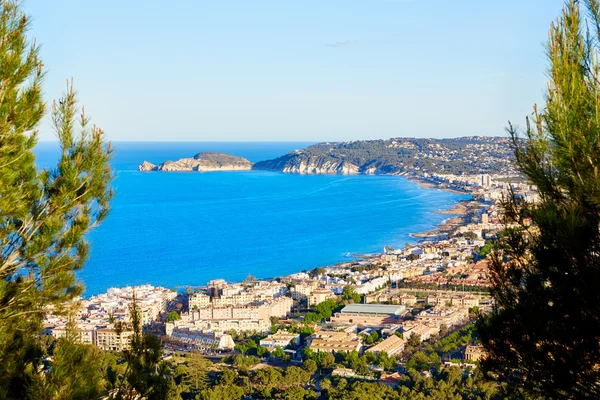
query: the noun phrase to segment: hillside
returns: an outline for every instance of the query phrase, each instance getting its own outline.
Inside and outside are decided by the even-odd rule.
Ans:
[[[330,142],[320,143],[284,155],[275,159],[255,163],[253,169],[309,174],[402,174],[414,172],[465,174],[493,173],[502,173],[511,171],[513,158],[509,139],[497,137],[464,137],[448,139],[394,138],[386,140],[375,140],[344,142]]]

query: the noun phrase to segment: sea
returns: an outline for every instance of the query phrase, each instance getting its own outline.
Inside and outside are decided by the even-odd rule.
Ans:
[[[378,176],[302,175],[263,171],[203,172],[139,172],[136,167],[145,160],[155,164],[194,155],[199,152],[216,151],[243,157],[255,162],[274,158],[313,143],[293,142],[116,142],[113,161],[115,195],[108,217],[88,234],[91,250],[89,260],[77,276],[86,286],[84,297],[100,294],[111,287],[146,284],[178,289],[205,285],[211,279],[223,278],[229,281],[241,281],[250,274],[258,278],[269,278],[352,260],[358,254],[383,252],[384,246],[399,247],[416,241],[409,234],[432,229],[450,215],[436,214],[468,196],[422,187],[400,176]],[[56,164],[60,151],[56,143],[40,142],[35,149],[38,168],[49,168]]]

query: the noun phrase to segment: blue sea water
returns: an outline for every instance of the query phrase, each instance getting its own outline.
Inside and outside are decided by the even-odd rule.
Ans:
[[[385,245],[396,247],[414,241],[409,234],[430,229],[448,216],[434,213],[468,196],[423,188],[401,177],[391,176],[310,176],[261,171],[186,173],[137,172],[137,167],[144,159],[154,163],[192,156],[201,151],[219,151],[245,157],[252,161],[270,159],[310,144],[285,142],[271,143],[252,142],[244,143],[217,142],[177,143],[115,143],[116,150],[112,165],[116,175],[114,186],[116,191],[109,217],[88,235],[92,246],[89,262],[78,274],[86,286],[86,296],[100,293],[111,287],[149,283],[173,288],[203,285],[210,279],[223,278],[232,281],[240,281],[250,274],[260,278],[277,276],[345,261],[348,253],[370,253],[382,251]],[[51,167],[58,157],[58,147],[52,143],[40,143],[35,150],[39,167]]]

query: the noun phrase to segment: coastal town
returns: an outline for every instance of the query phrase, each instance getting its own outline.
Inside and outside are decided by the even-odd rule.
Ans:
[[[548,0],[504,2],[386,0],[380,1],[100,2],[0,0],[0,400],[427,400],[600,399],[600,0]]]
[[[535,190],[511,175],[484,175],[475,176],[422,174],[417,181],[424,185],[471,194],[472,198],[458,203],[454,209],[444,212],[450,217],[434,230],[413,235],[419,241],[397,249],[386,247],[382,254],[365,255],[352,261],[300,272],[269,280],[260,280],[250,275],[242,282],[234,283],[219,279],[210,280],[205,287],[178,291],[149,285],[110,289],[104,294],[81,300],[74,320],[50,314],[45,319],[46,333],[55,338],[64,337],[70,329],[75,331],[78,340],[108,351],[121,351],[130,348],[133,333],[130,324],[132,304],[139,310],[145,332],[161,337],[167,358],[179,354],[201,354],[219,361],[254,353],[252,367],[295,365],[312,358],[320,365],[332,365],[329,370],[332,377],[375,380],[394,387],[416,354],[451,337],[470,337],[458,346],[446,349],[440,358],[441,366],[458,366],[465,374],[472,374],[484,352],[471,336],[474,318],[494,307],[489,291],[489,252],[492,243],[506,227],[502,218],[501,199],[510,191],[530,201],[535,201]],[[344,362],[349,357],[360,357],[361,362]],[[333,355],[341,362],[333,363],[325,354]],[[381,358],[394,360],[385,364]]]

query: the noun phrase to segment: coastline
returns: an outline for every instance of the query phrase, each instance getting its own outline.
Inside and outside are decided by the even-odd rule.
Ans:
[[[424,188],[427,188],[441,190],[455,194],[472,194],[467,191],[461,191],[449,188],[419,177],[412,175],[404,174],[399,175],[402,176],[411,181]]]
[[[433,226],[431,230],[413,233],[409,234],[410,237],[416,239],[417,244],[427,240],[438,240],[460,226],[464,225],[468,217],[474,209],[469,204],[475,200],[473,194],[467,191],[460,191],[443,187],[435,183],[415,177],[411,177],[403,174],[382,174],[385,175],[400,176],[417,184],[424,189],[434,189],[449,192],[454,194],[469,195],[470,199],[459,200],[446,209],[431,213],[451,216]],[[259,278],[257,280],[265,280],[288,279],[293,275],[304,272],[306,273],[315,268],[321,267],[326,268],[338,268],[346,266],[350,263],[360,261],[368,261],[379,258],[386,253],[382,252],[370,253],[350,252],[347,260],[342,260],[333,264],[312,267],[281,275]],[[233,281],[232,283],[242,283],[243,281],[237,282]]]
[[[474,200],[470,199],[468,200],[461,200],[450,209],[434,212],[437,214],[448,215],[452,215],[452,217],[445,219],[433,229],[427,231],[412,233],[411,237],[422,240],[441,237],[446,235],[460,226],[466,224],[466,219],[473,209],[468,204]]]
[[[424,189],[435,189],[454,194],[468,195],[469,199],[460,200],[454,199],[444,205],[442,209],[431,207],[426,213],[444,215],[443,219],[437,216],[436,220],[420,229],[428,229],[419,233],[412,222],[405,221],[403,225],[401,220],[396,223],[396,227],[406,226],[404,235],[408,235],[406,239],[413,247],[424,241],[434,241],[443,239],[443,233],[456,228],[465,222],[464,216],[469,212],[467,203],[473,200],[472,194],[467,191],[450,190],[441,185],[406,174],[381,174],[404,178],[415,183]],[[306,260],[287,272],[280,272],[272,271],[261,277],[261,268],[248,270],[241,276],[236,279],[226,276],[221,276],[217,270],[206,274],[208,280],[223,277],[232,283],[241,282],[246,274],[256,275],[258,279],[269,279],[285,278],[295,274],[308,271],[320,267],[336,267],[355,262],[368,262],[383,256],[383,246],[376,249],[371,253],[360,251],[360,247],[351,246],[349,252],[322,264],[314,264]],[[178,279],[170,282],[147,282],[145,283],[162,285],[180,290],[191,284],[187,279]],[[384,245],[393,245],[394,236],[392,236],[383,242]],[[99,290],[85,295],[87,297],[103,292]],[[113,282],[114,286],[122,286],[122,283]],[[193,286],[202,285],[201,281],[197,281]],[[398,249],[405,247],[398,243]],[[130,285],[135,285],[131,281]]]
[[[433,212],[434,214],[447,215],[452,216],[445,219],[438,224],[434,225],[431,230],[418,232],[408,234],[412,238],[417,239],[417,244],[427,240],[438,240],[459,227],[467,223],[467,219],[476,208],[471,203],[475,201],[474,194],[466,190],[462,191],[448,188],[422,178],[405,174],[380,174],[383,175],[400,176],[412,182],[425,189],[434,189],[462,195],[469,195],[470,199],[459,200],[450,206],[450,208]],[[366,261],[380,257],[386,253],[380,252],[368,254],[351,252],[351,258],[357,261],[359,260]],[[336,268],[347,264],[352,261],[343,261],[330,265],[325,265],[324,268]],[[291,275],[301,272],[307,272],[311,269],[305,269],[298,272],[275,277],[269,279],[287,278]]]
[[[417,239],[421,242],[428,239],[438,239],[442,236],[446,235],[451,231],[465,224],[468,216],[473,210],[469,203],[475,200],[473,193],[466,191],[461,191],[449,188],[419,177],[405,174],[404,177],[423,188],[440,190],[456,194],[469,195],[471,199],[459,200],[450,208],[434,212],[436,214],[447,215],[451,216],[435,226],[433,229],[426,231],[411,233],[410,236]]]
[[[409,176],[405,174],[380,174],[382,175],[399,176],[415,183],[425,189],[432,189],[444,191],[455,194],[465,195],[469,195],[470,199],[458,200],[447,209],[431,212],[435,214],[446,215],[450,216],[434,226],[430,230],[412,233],[408,235],[416,240],[415,244],[430,240],[438,240],[467,222],[467,217],[471,214],[474,209],[471,204],[475,199],[472,193],[468,191],[461,191],[448,188],[415,176]],[[332,264],[303,269],[296,272],[276,276],[261,278],[266,280],[283,279],[289,279],[292,275],[304,272],[308,272],[313,269],[318,267],[331,268],[337,268],[346,266],[350,263],[360,261],[367,261],[379,258],[386,253],[382,252],[370,253],[350,252],[349,260],[345,260]]]
[[[475,200],[473,193],[466,191],[460,191],[441,186],[433,182],[416,177],[403,174],[382,174],[389,175],[400,176],[415,183],[425,189],[434,189],[449,192],[454,194],[469,195],[470,199],[459,200],[453,204],[448,209],[432,212],[436,214],[452,216],[445,219],[435,226],[430,230],[412,233],[408,236],[417,240],[417,244],[429,240],[439,240],[444,237],[450,232],[467,223],[467,219],[477,207],[472,204]],[[381,252],[373,253],[369,254],[352,252],[350,257],[355,261],[367,261],[381,257],[385,253]],[[332,265],[326,265],[321,267],[330,268],[335,268],[347,265],[353,261],[341,261]],[[292,275],[302,272],[309,272],[312,268],[288,274],[264,279],[275,279],[288,278]]]

